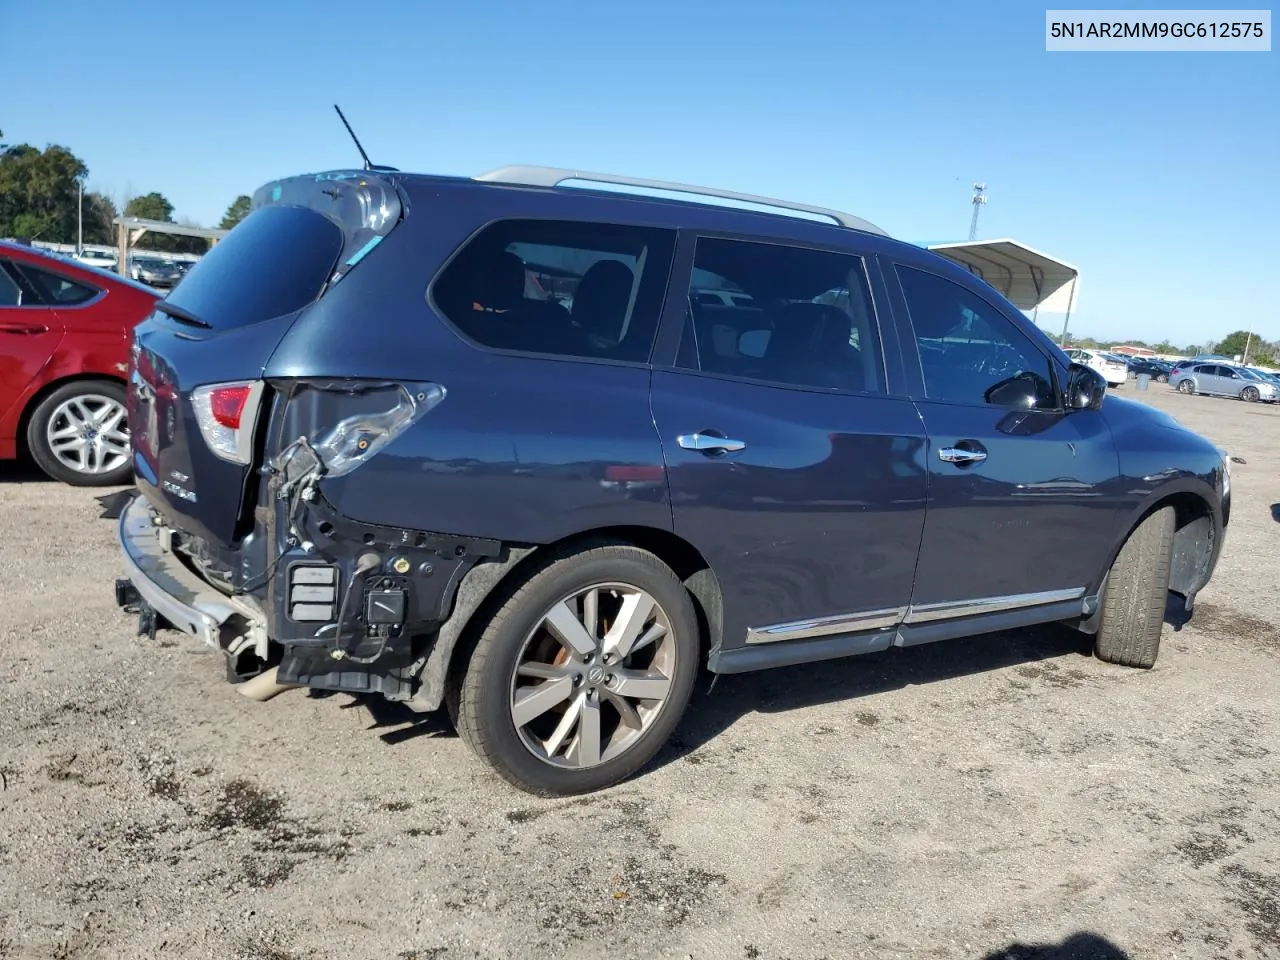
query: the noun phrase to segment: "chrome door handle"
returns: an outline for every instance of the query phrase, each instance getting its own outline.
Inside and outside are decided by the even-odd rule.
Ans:
[[[955,447],[944,447],[939,449],[938,456],[942,461],[952,463],[964,463],[981,462],[985,460],[987,456],[986,452]]]
[[[694,450],[702,452],[737,452],[745,448],[746,444],[742,441],[699,432],[691,434],[677,436],[677,444],[684,449]]]

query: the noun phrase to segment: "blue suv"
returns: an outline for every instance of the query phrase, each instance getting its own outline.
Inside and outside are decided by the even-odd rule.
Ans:
[[[683,185],[532,167],[508,167],[473,179],[410,174],[379,167],[292,177],[262,186],[248,215],[134,331],[128,416],[138,492],[118,521],[127,577],[116,584],[118,603],[139,615],[142,631],[174,627],[225,653],[229,678],[259,699],[290,686],[382,696],[422,712],[447,708],[461,736],[510,783],[537,794],[571,794],[612,785],[642,769],[677,727],[700,670],[734,674],[1059,621],[1093,634],[1100,659],[1142,668],[1154,665],[1169,591],[1191,603],[1214,572],[1230,513],[1225,454],[1163,413],[1110,395],[1096,372],[1075,364],[997,291],[958,266],[842,212]]]

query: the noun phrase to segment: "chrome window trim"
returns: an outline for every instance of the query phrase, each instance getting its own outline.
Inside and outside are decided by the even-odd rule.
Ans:
[[[1076,588],[890,608],[821,617],[748,628],[746,643],[750,645],[815,638],[836,634],[864,632],[905,625],[968,617],[1085,599],[1086,587]],[[1082,602],[1082,615],[1089,613]]]

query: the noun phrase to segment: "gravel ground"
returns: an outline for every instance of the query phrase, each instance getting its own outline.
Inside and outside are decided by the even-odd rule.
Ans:
[[[119,569],[112,522],[99,519],[94,493],[58,486],[12,465],[0,471],[0,646],[0,957],[413,958],[530,957],[819,958],[1244,958],[1280,956],[1280,791],[1275,753],[1280,725],[1280,636],[1276,585],[1280,551],[1280,409],[1176,394],[1159,385],[1142,395],[1247,460],[1234,466],[1234,513],[1224,557],[1190,624],[1166,628],[1160,662],[1150,673],[1108,666],[1090,657],[1079,633],[1055,626],[722,680],[709,697],[703,682],[687,720],[654,769],[617,789],[573,801],[539,801],[511,790],[476,763],[443,722],[412,724],[388,705],[292,691],[262,705],[249,702],[224,683],[220,660],[177,633],[146,641],[113,605],[111,584]]]

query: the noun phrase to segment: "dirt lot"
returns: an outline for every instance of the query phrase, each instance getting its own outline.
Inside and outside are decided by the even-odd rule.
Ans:
[[[1111,667],[1091,659],[1079,633],[1059,628],[999,635],[766,674],[723,678],[709,698],[703,684],[678,738],[653,770],[618,789],[572,802],[537,802],[492,778],[440,722],[409,726],[402,714],[344,696],[312,697],[297,691],[254,705],[224,683],[219,660],[176,633],[148,642],[112,604],[111,584],[118,571],[113,523],[99,519],[94,494],[41,481],[29,468],[0,473],[0,646],[0,957],[419,958],[557,957],[792,958],[1244,958],[1280,956],[1280,628],[1280,408],[1177,395],[1160,385],[1141,395],[1247,460],[1234,466],[1234,513],[1224,558],[1189,625],[1166,628],[1160,664],[1150,673]]]

